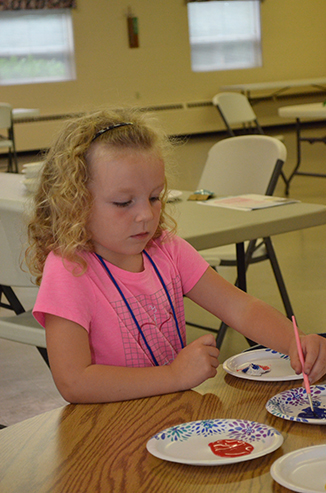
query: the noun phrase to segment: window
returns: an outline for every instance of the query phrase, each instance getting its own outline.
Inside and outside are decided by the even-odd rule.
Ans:
[[[7,85],[61,81],[75,79],[75,72],[73,38],[72,21],[70,9],[52,9],[48,10],[30,10],[8,11],[0,13],[0,85]]]
[[[192,70],[197,72],[238,69],[257,67],[262,66],[260,19],[260,0],[232,0],[228,1],[220,0],[216,1],[192,2],[188,3],[188,15]]]

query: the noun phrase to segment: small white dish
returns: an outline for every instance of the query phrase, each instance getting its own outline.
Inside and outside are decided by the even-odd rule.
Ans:
[[[40,162],[27,163],[22,166],[22,172],[26,177],[27,179],[36,178],[40,173],[44,165],[44,161],[40,161]]]
[[[273,397],[267,402],[266,407],[267,411],[276,416],[287,420],[311,424],[326,425],[326,385],[313,385],[311,388],[311,395],[314,409],[317,416],[320,415],[320,418],[315,417],[310,409],[309,403],[306,391],[304,387],[300,387],[285,391],[278,394]]]
[[[271,467],[270,472],[273,479],[281,485],[293,491],[301,493],[325,493],[326,487],[326,445],[318,445],[300,449],[285,455],[276,460]]]
[[[27,178],[22,181],[28,192],[32,193],[36,192],[37,188],[38,188],[39,180],[34,178]]]
[[[292,368],[290,362],[290,358],[286,355],[267,348],[263,348],[241,353],[226,360],[223,364],[224,370],[230,374],[239,378],[258,381],[282,381],[303,379],[302,375],[297,375]],[[244,373],[243,370],[251,363],[258,365],[266,366],[270,367],[270,371],[261,375],[249,375],[248,373]]]
[[[167,198],[168,202],[172,202],[178,199],[182,196],[182,191],[176,190],[169,190],[167,196]]]
[[[180,424],[164,430],[150,439],[147,444],[147,450],[154,456],[167,461],[185,464],[207,466],[231,464],[254,459],[263,456],[272,452],[281,446],[283,442],[283,437],[277,430],[267,425],[255,422],[243,420],[221,419],[210,419],[206,420],[196,421]],[[242,455],[226,457],[216,456],[209,445],[221,440],[239,440],[251,445],[252,451],[246,455]]]

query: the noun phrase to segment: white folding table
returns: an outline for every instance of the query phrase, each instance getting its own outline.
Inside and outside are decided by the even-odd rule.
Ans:
[[[246,290],[246,267],[244,241],[260,238],[268,238],[274,235],[326,224],[326,206],[319,204],[295,203],[252,211],[245,211],[202,205],[187,199],[191,192],[184,191],[180,201],[174,204],[168,204],[169,209],[176,219],[178,224],[178,234],[185,239],[198,250],[206,249],[229,244],[236,244],[239,288]],[[1,210],[6,209],[17,211],[17,214],[23,214],[28,200],[29,195],[22,182],[22,175],[16,174],[0,173],[0,221],[1,219]]]
[[[326,144],[326,136],[322,137],[303,137],[301,132],[302,128],[302,120],[326,120],[326,107],[323,102],[318,102],[320,103],[305,104],[285,106],[278,109],[279,116],[283,118],[292,118],[296,120],[297,161],[295,167],[290,176],[286,180],[286,194],[288,194],[291,181],[295,175],[301,175],[326,178],[326,174],[309,172],[305,172],[299,171],[301,160],[301,143],[306,142],[313,143],[317,142]]]
[[[326,77],[318,77],[320,78],[296,79],[292,80],[274,81],[261,82],[249,83],[241,83],[230,85],[225,85],[220,87],[220,91],[239,91],[246,95],[251,100],[251,92],[254,91],[275,90],[269,96],[270,98],[275,97],[285,92],[290,89],[297,87],[313,87],[318,89],[324,92],[326,91]]]

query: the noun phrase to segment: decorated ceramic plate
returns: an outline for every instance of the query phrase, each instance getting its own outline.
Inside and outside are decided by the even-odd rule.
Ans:
[[[270,471],[273,479],[281,485],[293,491],[301,493],[325,493],[326,487],[326,474],[325,470],[326,462],[326,445],[318,445],[300,449],[285,455],[276,460],[273,464]]]
[[[316,385],[311,387],[311,394],[314,410],[313,414],[310,408],[306,391],[304,387],[300,387],[279,393],[273,397],[267,402],[266,407],[267,411],[276,416],[284,419],[298,422],[322,425],[326,425],[326,385]]]
[[[283,437],[277,430],[267,425],[245,420],[219,419],[210,419],[180,424],[164,430],[150,439],[147,444],[147,450],[153,455],[164,460],[186,464],[207,466],[229,464],[255,459],[272,452],[281,446],[283,442]]]
[[[292,368],[290,364],[290,360],[289,356],[283,354],[267,348],[263,348],[241,353],[230,358],[224,362],[223,367],[226,372],[239,378],[252,380],[277,381],[281,381],[303,379],[302,375],[297,375]]]

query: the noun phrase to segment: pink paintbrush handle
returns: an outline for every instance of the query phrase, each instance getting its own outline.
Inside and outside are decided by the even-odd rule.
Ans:
[[[304,371],[304,362],[305,364],[302,348],[298,330],[294,316],[292,316],[293,325],[294,329],[297,347],[298,352],[300,361],[302,366],[302,372],[305,386],[307,393],[311,393],[310,385],[308,377]]]
[[[307,394],[311,394],[310,382],[309,381],[307,374],[304,372],[302,372],[304,382]]]

